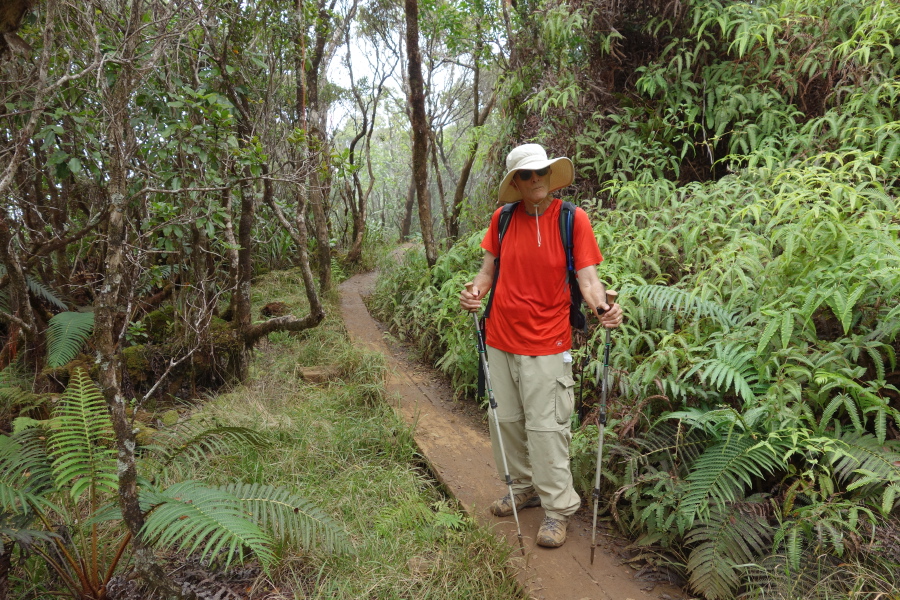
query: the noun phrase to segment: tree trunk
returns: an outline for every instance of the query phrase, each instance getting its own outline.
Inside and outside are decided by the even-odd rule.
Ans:
[[[119,351],[134,289],[128,277],[129,262],[126,256],[127,223],[125,217],[130,161],[137,143],[129,129],[129,101],[137,81],[134,64],[145,7],[143,0],[134,0],[127,15],[127,32],[120,56],[121,69],[112,87],[107,91],[105,108],[108,119],[108,187],[110,204],[105,254],[102,269],[103,283],[95,302],[94,342],[97,352],[100,385],[109,411],[116,439],[118,470],[118,496],[124,522],[131,533],[135,567],[139,575],[152,586],[170,595],[177,595],[177,591],[155,559],[152,549],[146,545],[142,535],[144,520],[138,498],[135,452],[136,444],[132,424],[126,413],[126,403],[121,388],[121,357]],[[119,318],[123,313],[126,317],[124,322]]]
[[[460,235],[459,227],[460,217],[465,196],[465,191],[478,150],[478,144],[476,140],[470,147],[469,152],[456,184],[448,227],[448,236],[455,241]],[[497,97],[496,88],[487,103],[481,111],[479,107],[479,96],[478,89],[480,78],[480,68],[476,59],[473,80],[474,91],[473,122],[473,129],[483,125],[486,121],[496,102]],[[482,44],[478,43],[479,49]]]
[[[425,107],[424,83],[421,62],[421,52],[419,46],[418,11],[417,0],[405,0],[407,56],[410,91],[411,119],[413,135],[412,163],[421,229],[427,262],[432,267],[437,261],[437,254],[433,236],[430,201],[427,186],[428,129]]]
[[[319,87],[320,69],[324,55],[326,42],[332,30],[333,22],[330,9],[326,7],[326,3],[320,0],[317,21],[315,44],[311,58],[307,57],[305,42],[306,23],[303,17],[303,12],[298,3],[298,20],[299,26],[298,37],[301,41],[300,51],[305,67],[302,72],[305,85],[301,99],[305,99],[305,105],[300,106],[299,120],[304,124],[308,134],[308,144],[313,147],[309,157],[311,163],[308,170],[308,192],[309,204],[313,217],[314,233],[317,244],[317,262],[321,292],[327,292],[332,286],[330,235],[327,214],[327,196],[324,192],[321,170],[324,165],[327,145],[327,139],[325,133],[325,115],[320,103]]]
[[[448,212],[443,184],[443,180],[440,171],[441,166],[438,158],[437,149],[437,144],[432,133],[431,139],[432,138],[430,147],[433,169],[438,190],[439,200],[441,210],[441,214],[445,224],[445,229],[447,228],[449,215]]]
[[[0,206],[0,261],[6,267],[9,291],[9,303],[10,313],[0,313],[0,320],[10,322],[8,341],[5,347],[0,352],[0,368],[4,368],[15,359],[18,352],[19,332],[23,334],[22,343],[33,343],[37,334],[33,312],[30,301],[25,273],[22,264],[17,243],[9,227],[10,220],[6,210]]]
[[[416,197],[415,178],[411,176],[408,188],[403,220],[402,222],[400,234],[400,242],[405,241],[410,235],[412,223],[412,212]]]

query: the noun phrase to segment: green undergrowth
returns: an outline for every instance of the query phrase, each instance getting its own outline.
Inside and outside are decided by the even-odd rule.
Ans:
[[[896,3],[849,0],[811,0],[650,2],[628,4],[535,2],[545,11],[518,15],[532,35],[505,83],[506,132],[497,155],[523,141],[535,141],[575,160],[577,203],[588,210],[604,257],[600,278],[619,291],[627,321],[613,335],[610,406],[601,487],[604,509],[647,561],[681,572],[692,592],[709,600],[895,598],[900,594],[900,278],[900,99]],[[458,294],[481,264],[481,231],[445,252],[430,270],[417,252],[386,272],[373,301],[380,317],[404,335],[420,341],[423,355],[445,371],[461,395],[471,394],[477,372],[471,318],[458,309]],[[588,414],[575,433],[572,445],[573,474],[582,495],[589,498],[596,461],[597,420]],[[583,391],[590,404],[597,401],[601,332],[595,331],[576,357],[588,359]]]
[[[200,417],[228,424],[254,427],[272,439],[269,447],[249,448],[237,455],[212,456],[195,468],[214,482],[239,480],[298,488],[307,499],[343,525],[353,545],[352,554],[338,555],[314,552],[300,555],[286,554],[269,582],[258,582],[259,589],[276,588],[287,598],[520,598],[517,584],[505,566],[509,549],[488,531],[475,525],[439,487],[425,468],[409,429],[391,407],[382,384],[385,370],[383,356],[354,348],[348,341],[333,297],[324,324],[295,336],[285,333],[271,335],[255,354],[248,383],[205,402]],[[302,305],[290,272],[274,272],[262,277],[255,287],[256,300],[279,298],[294,306]],[[308,384],[298,376],[301,366],[337,365],[339,377],[327,384]]]

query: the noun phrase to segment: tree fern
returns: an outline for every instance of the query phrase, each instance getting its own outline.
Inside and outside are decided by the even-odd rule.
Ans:
[[[69,489],[72,499],[76,501],[85,492],[114,492],[117,488],[117,475],[115,442],[106,405],[100,391],[83,370],[75,370],[65,394],[55,412],[52,429],[49,435],[48,446],[56,485],[60,488]]]
[[[94,312],[61,312],[50,319],[47,331],[48,356],[47,361],[50,367],[59,367],[66,364],[76,356],[92,332],[94,321]]]
[[[760,501],[727,505],[713,504],[710,508],[709,517],[690,531],[685,537],[685,543],[692,547],[687,564],[691,587],[709,600],[730,599],[741,583],[741,573],[738,566],[755,562],[767,553],[771,544],[772,531],[765,514],[766,504]]]

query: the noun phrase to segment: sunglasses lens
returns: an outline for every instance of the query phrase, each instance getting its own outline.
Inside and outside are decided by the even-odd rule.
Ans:
[[[549,171],[549,167],[545,167],[534,171],[530,170],[521,170],[517,171],[517,176],[523,181],[530,180],[535,173],[540,177],[546,176]]]

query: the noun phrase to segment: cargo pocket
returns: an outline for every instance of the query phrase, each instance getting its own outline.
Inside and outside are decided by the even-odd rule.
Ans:
[[[568,424],[574,411],[574,392],[575,380],[570,376],[557,377],[557,390],[555,406],[556,406],[556,420],[558,424]]]

